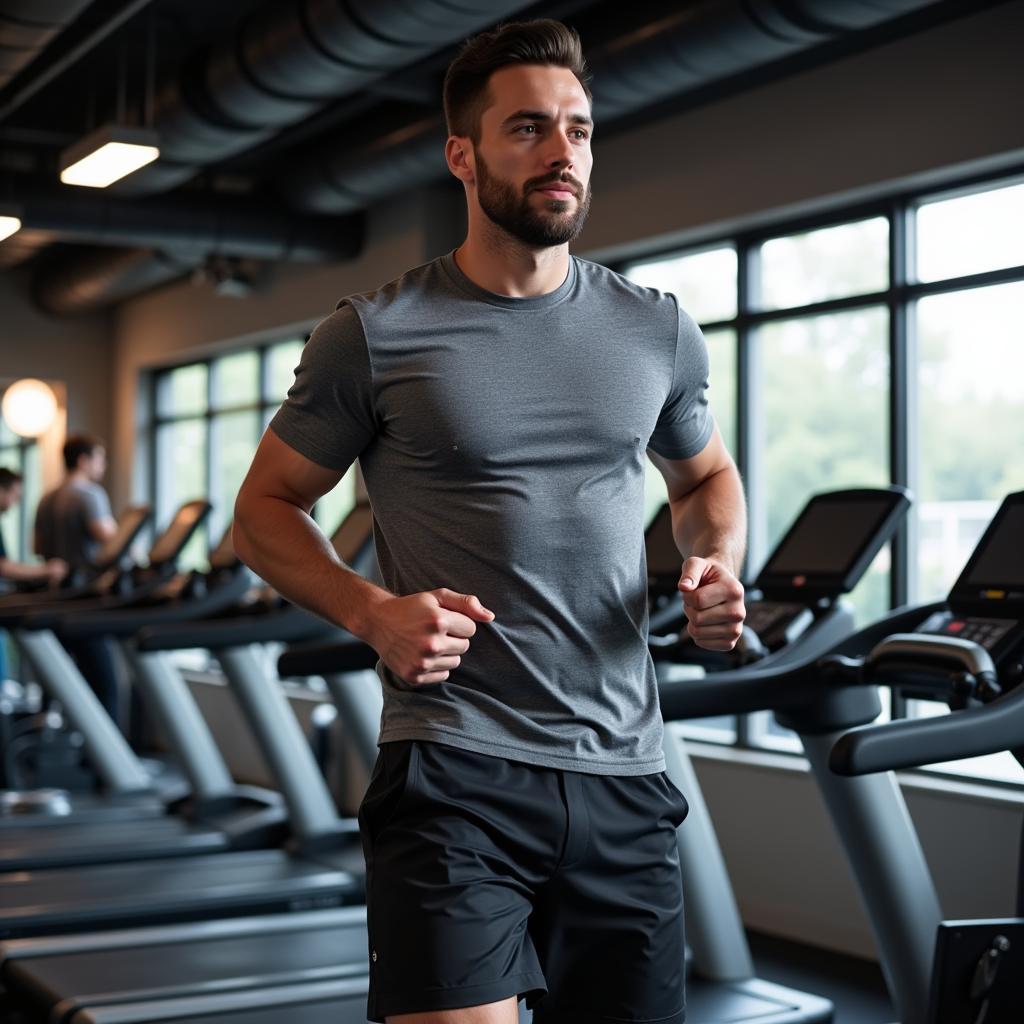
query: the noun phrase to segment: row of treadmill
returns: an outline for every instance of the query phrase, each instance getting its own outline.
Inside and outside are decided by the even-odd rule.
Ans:
[[[176,558],[211,509],[199,500],[185,504],[151,547],[144,567],[121,568],[150,513],[142,506],[126,511],[93,579],[59,592],[15,593],[0,598],[0,619],[53,712],[58,710],[97,778],[93,790],[5,790],[0,805],[0,981],[7,1020],[59,1024],[364,1024],[368,973],[362,858],[356,822],[340,816],[319,764],[280,684],[282,679],[321,676],[343,726],[348,758],[370,776],[382,704],[373,651],[343,631],[296,608],[253,579],[234,554],[229,533],[213,548],[206,573],[175,571]],[[945,601],[899,609],[860,631],[844,599],[905,520],[911,499],[900,487],[823,492],[809,501],[747,589],[748,618],[741,643],[728,656],[701,651],[688,639],[676,587],[679,568],[667,506],[647,529],[652,654],[658,673],[669,775],[688,798],[691,812],[677,834],[687,903],[689,1024],[808,1024],[833,1020],[830,1001],[757,978],[716,836],[676,722],[768,710],[799,738],[863,899],[894,1007],[902,1024],[1020,1024],[1024,1019],[1024,860],[1019,894],[1008,893],[1006,919],[944,921],[936,890],[893,771],[1009,750],[1024,764],[1024,491],[1006,497]],[[139,758],[87,685],[64,645],[99,636],[119,644],[137,693],[175,765],[166,772]],[[239,730],[247,727],[275,780],[273,790],[236,784],[174,655],[197,647],[211,652],[236,703]],[[371,507],[357,504],[331,537],[337,554],[358,572],[375,573]],[[947,705],[949,714],[878,723],[881,689]],[[4,758],[11,779],[30,742],[29,715],[9,699],[3,709]]]

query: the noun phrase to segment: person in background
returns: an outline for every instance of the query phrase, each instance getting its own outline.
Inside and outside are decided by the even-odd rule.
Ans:
[[[106,469],[106,452],[103,443],[93,436],[81,433],[68,436],[63,448],[66,476],[61,485],[44,495],[37,509],[34,533],[35,552],[46,559],[59,558],[68,564],[71,574],[87,573],[95,567],[95,560],[103,544],[113,536],[117,528],[106,492],[100,484]],[[121,721],[118,677],[112,643],[109,638],[101,636],[69,641],[64,644],[102,704],[117,723]]]
[[[44,558],[62,558],[75,572],[91,570],[101,545],[115,534],[116,526],[107,495],[100,483],[106,471],[106,451],[101,441],[87,434],[73,434],[68,437],[62,450],[67,474],[60,486],[44,495],[39,504],[35,522],[35,551]]]
[[[0,584],[7,582],[21,583],[30,582],[44,582],[50,585],[56,585],[66,574],[68,570],[67,562],[59,558],[50,559],[42,563],[28,563],[20,562],[10,557],[7,552],[2,532],[0,532]],[[0,467],[0,515],[4,514],[20,502],[22,496],[23,482],[21,474],[6,467]],[[0,680],[7,678],[4,637],[0,631]]]

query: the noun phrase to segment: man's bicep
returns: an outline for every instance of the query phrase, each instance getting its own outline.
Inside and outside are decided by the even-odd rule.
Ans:
[[[109,516],[103,516],[98,518],[94,517],[89,520],[87,526],[90,536],[95,540],[102,543],[113,537],[117,529],[117,525],[113,517]]]
[[[657,454],[653,449],[648,449],[648,455],[665,480],[670,501],[682,498],[714,474],[730,467],[733,461],[721,438],[717,425],[714,425],[709,441],[700,452],[690,458],[680,459],[670,459]]]
[[[248,501],[269,497],[279,498],[299,507],[308,513],[316,502],[337,484],[346,471],[325,467],[311,460],[280,439],[272,429],[267,429],[261,439],[248,473],[240,489],[236,505],[236,514],[243,514]]]

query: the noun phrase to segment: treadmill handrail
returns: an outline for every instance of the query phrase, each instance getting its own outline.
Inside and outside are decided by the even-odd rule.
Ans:
[[[348,638],[327,644],[314,644],[291,647],[280,655],[277,666],[280,677],[293,676],[327,675],[375,668],[380,658],[375,649],[351,634]]]
[[[910,630],[918,625],[933,611],[946,607],[945,602],[937,602],[931,605],[905,607],[892,612],[883,619],[856,632],[838,644],[816,625],[806,632],[795,653],[785,649],[745,668],[711,673],[702,678],[660,681],[659,688],[663,716],[665,721],[799,707],[814,701],[826,686],[863,685],[843,678],[824,678],[818,662],[828,654],[861,654],[892,633]]]
[[[873,648],[864,662],[864,681],[896,685],[901,672],[911,672],[946,676],[965,672],[976,679],[995,683],[997,675],[991,656],[984,648],[974,642],[955,637],[909,633],[897,633],[889,636]]]
[[[220,611],[240,600],[250,586],[247,574],[241,569],[201,596],[180,598],[166,603],[144,604],[138,607],[128,606],[98,611],[68,612],[62,614],[55,624],[58,632],[63,639],[89,635],[130,636],[146,626],[188,622]]]
[[[148,626],[140,630],[136,638],[137,648],[144,652],[204,648],[214,651],[236,647],[273,642],[289,643],[324,639],[340,629],[296,606],[288,605],[282,608],[258,614],[231,614],[221,619],[164,626]]]
[[[1019,686],[985,705],[951,712],[947,715],[920,719],[902,719],[884,724],[861,727],[844,734],[833,747],[828,764],[835,773],[847,776],[867,774],[957,760],[1020,748],[1024,743],[1024,686]]]

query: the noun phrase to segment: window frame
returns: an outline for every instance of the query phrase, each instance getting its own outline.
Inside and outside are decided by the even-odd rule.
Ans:
[[[204,476],[207,496],[215,491],[212,475],[214,460],[210,458],[209,441],[215,434],[215,422],[219,417],[243,413],[253,413],[258,417],[260,436],[270,418],[280,405],[283,397],[269,394],[269,353],[277,346],[301,340],[305,344],[309,339],[309,333],[303,332],[274,338],[260,343],[217,350],[204,357],[162,366],[149,372],[146,390],[149,412],[146,420],[147,500],[154,510],[160,509],[158,454],[159,434],[162,428],[179,423],[202,421],[206,429],[207,449],[204,453]],[[254,401],[216,404],[214,400],[216,387],[214,365],[218,360],[244,352],[256,352],[258,357],[258,399]],[[205,408],[200,412],[161,412],[159,396],[162,383],[172,373],[183,368],[204,365],[206,372]],[[210,536],[212,525],[209,517],[197,529],[208,552],[216,540]],[[225,523],[230,520],[232,510],[220,509],[216,521]]]
[[[916,281],[916,210],[927,204],[1024,183],[1024,163],[996,173],[959,174],[931,185],[904,189],[868,201],[828,203],[812,214],[759,219],[756,226],[694,236],[686,243],[638,250],[609,264],[622,274],[635,265],[699,254],[717,248],[733,247],[737,256],[737,312],[735,318],[699,323],[702,331],[733,330],[735,338],[735,368],[736,462],[746,486],[750,528],[745,572],[767,557],[764,468],[754,431],[759,418],[759,353],[752,337],[763,324],[883,306],[888,314],[889,401],[888,416],[889,483],[911,487],[916,475],[916,454],[919,448],[917,415],[917,345],[911,312],[914,302],[930,296],[1024,281],[1024,264],[927,282]],[[881,216],[889,222],[888,286],[883,290],[776,309],[757,309],[758,263],[763,242],[860,221]],[[915,590],[917,518],[911,513],[890,541],[889,609],[906,604]],[[757,740],[764,728],[755,715],[738,715],[734,741],[699,739],[737,747],[787,753],[785,746]],[[928,776],[970,781],[1020,791],[1024,783],[928,769]],[[907,700],[891,693],[892,718],[907,716]]]

